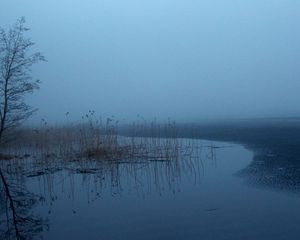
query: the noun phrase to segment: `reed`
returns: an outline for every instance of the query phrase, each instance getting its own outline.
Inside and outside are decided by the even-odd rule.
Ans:
[[[2,153],[10,153],[18,149],[18,155],[22,156],[27,155],[33,155],[47,162],[54,158],[66,161],[81,161],[87,159],[116,161],[117,160],[137,160],[168,161],[179,158],[184,155],[191,154],[192,145],[186,144],[182,144],[182,140],[177,137],[176,123],[169,120],[163,123],[159,123],[155,120],[149,123],[139,119],[130,125],[123,125],[120,127],[118,121],[112,118],[106,118],[105,120],[96,117],[94,111],[90,111],[82,117],[81,122],[64,124],[59,126],[49,126],[46,120],[42,119],[39,127],[35,128],[26,128],[18,130],[18,135],[15,140],[2,147]]]
[[[11,195],[16,201],[24,201],[20,193],[26,193],[26,198],[31,199],[32,203],[46,199],[54,202],[57,197],[55,191],[57,182],[64,184],[67,178],[71,189],[69,194],[71,198],[75,193],[74,180],[75,176],[80,176],[88,194],[91,184],[95,185],[94,194],[91,200],[100,196],[108,190],[114,195],[122,194],[123,186],[127,183],[139,195],[144,197],[154,191],[160,194],[167,189],[173,192],[179,191],[179,186],[182,175],[188,172],[195,182],[200,181],[200,176],[203,169],[203,164],[194,158],[199,158],[202,147],[193,140],[178,138],[178,130],[175,123],[169,119],[162,123],[155,120],[151,122],[139,119],[128,125],[120,125],[118,121],[112,118],[101,119],[96,116],[94,111],[88,111],[79,122],[70,122],[66,114],[66,124],[53,126],[49,125],[46,120],[42,119],[38,127],[17,129],[14,140],[1,146],[0,169],[4,169]],[[15,214],[11,214],[7,221],[10,230],[17,221],[17,230],[26,235],[25,230],[32,229],[35,233],[46,223],[38,218],[33,218],[19,207]],[[30,194],[23,186],[27,179],[35,178],[37,177],[45,190],[41,198]],[[7,196],[3,180],[0,184],[0,203],[4,202],[5,210],[13,213],[12,207],[7,206]],[[24,219],[35,224],[36,228],[28,224],[20,225],[18,219]],[[27,206],[28,210],[34,205]],[[4,229],[0,229],[0,236]]]

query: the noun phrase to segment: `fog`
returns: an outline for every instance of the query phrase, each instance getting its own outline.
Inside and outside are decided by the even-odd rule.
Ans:
[[[1,0],[0,9],[0,26],[6,28],[13,24],[19,17],[24,15],[31,30],[28,34],[36,44],[34,48],[44,54],[48,62],[39,64],[34,67],[32,74],[43,82],[39,91],[29,97],[28,101],[40,110],[30,121],[39,121],[42,117],[52,122],[59,122],[65,119],[65,113],[69,112],[72,119],[80,119],[81,115],[90,109],[95,110],[98,115],[111,116],[127,120],[135,119],[138,114],[148,119],[169,117],[179,121],[196,121],[202,119],[209,119],[300,116],[300,1],[294,0],[277,1],[273,0],[209,0],[205,1],[195,0],[84,0],[51,0],[46,1],[30,0]]]

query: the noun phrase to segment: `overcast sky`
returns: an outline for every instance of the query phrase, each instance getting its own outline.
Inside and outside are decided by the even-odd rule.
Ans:
[[[53,122],[58,122],[65,118],[65,112],[69,111],[73,119],[80,119],[81,114],[90,109],[106,116],[112,114],[121,119],[134,119],[138,113],[146,118],[171,118],[177,120],[192,120],[212,118],[232,118],[300,116],[300,1],[294,0],[148,0],[1,0],[0,9],[0,25],[5,28],[11,25],[20,17],[24,15],[31,30],[28,34],[36,44],[35,48],[44,54],[49,62],[36,65],[32,73],[35,77],[42,80],[41,90],[30,98],[30,103],[40,109],[34,120],[45,118]]]

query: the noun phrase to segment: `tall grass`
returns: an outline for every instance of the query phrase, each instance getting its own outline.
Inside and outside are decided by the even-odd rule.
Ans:
[[[16,139],[8,144],[2,149],[6,149],[6,153],[12,152],[16,153],[17,148],[19,156],[30,155],[36,155],[37,158],[42,159],[46,162],[54,158],[66,161],[83,161],[87,159],[117,161],[133,160],[168,161],[179,159],[181,157],[191,155],[193,150],[194,146],[185,142],[177,137],[177,130],[175,122],[169,120],[164,123],[159,123],[155,120],[149,123],[145,121],[139,120],[129,125],[125,125],[119,126],[119,122],[111,118],[102,119],[96,117],[94,111],[90,111],[82,117],[81,121],[76,123],[68,122],[67,124],[56,126],[49,126],[46,120],[42,119],[40,126],[36,128],[25,128],[20,130]]]

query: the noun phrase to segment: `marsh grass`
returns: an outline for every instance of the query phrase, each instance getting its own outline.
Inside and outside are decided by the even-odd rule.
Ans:
[[[158,186],[163,177],[170,186],[172,181],[178,181],[180,174],[180,168],[193,174],[203,168],[200,158],[202,147],[197,140],[178,138],[176,124],[169,120],[162,124],[155,121],[149,122],[138,120],[129,125],[124,126],[119,126],[119,122],[111,118],[102,119],[96,117],[94,111],[89,111],[86,115],[82,117],[81,121],[76,123],[68,122],[67,124],[58,126],[51,126],[43,119],[38,128],[24,128],[18,131],[18,137],[13,141],[5,145],[2,149],[2,154],[7,158],[11,158],[6,166],[11,165],[15,170],[22,169],[23,173],[15,174],[21,176],[50,178],[54,173],[62,170],[66,170],[72,173],[89,174],[99,173],[111,176],[111,186],[120,186],[118,182],[120,171],[120,167],[127,169],[125,175],[132,176],[138,179],[140,172],[138,169],[151,169],[149,175],[154,176],[153,182],[158,182],[153,185]],[[52,182],[48,180],[45,182]]]
[[[113,195],[122,195],[125,188],[143,197],[154,191],[160,194],[167,190],[174,192],[180,191],[180,184],[182,176],[190,176],[194,183],[200,182],[200,177],[204,172],[204,167],[201,158],[202,147],[199,142],[192,139],[178,138],[178,132],[175,122],[168,120],[163,123],[159,123],[155,120],[150,123],[140,119],[129,125],[122,125],[112,118],[101,119],[96,117],[94,111],[90,111],[78,122],[72,122],[67,119],[67,124],[53,126],[49,125],[46,120],[42,119],[39,127],[18,129],[13,140],[1,146],[0,167],[4,173],[14,198],[21,200],[20,196],[14,193],[24,193],[29,200],[28,190],[24,187],[25,182],[38,180],[41,192],[31,196],[33,201],[50,201],[49,212],[51,212],[52,202],[57,199],[58,188],[62,187],[71,190],[68,194],[74,200],[78,185],[83,186],[82,191],[87,191],[89,201],[93,201],[108,192]],[[25,231],[33,228],[35,233],[45,223],[29,215],[31,206],[27,205],[28,212],[24,215],[17,213],[16,217],[20,216],[36,223],[36,228],[28,224],[18,226]],[[6,220],[9,229],[13,229],[12,213]],[[4,193],[0,201],[7,201]],[[3,193],[3,185],[0,184],[0,193]],[[6,209],[11,209],[6,204]],[[42,196],[38,200],[36,196]],[[4,231],[0,227],[0,233]],[[2,213],[0,208],[0,218]]]
[[[94,111],[89,111],[79,122],[75,123],[68,122],[68,124],[57,126],[50,126],[43,118],[38,128],[25,128],[18,131],[18,135],[14,140],[2,147],[3,154],[13,154],[21,157],[28,156],[34,156],[47,162],[54,158],[66,161],[82,161],[88,159],[92,160],[127,161],[145,160],[156,161],[170,161],[185,156],[190,155],[194,146],[185,142],[177,137],[177,131],[175,122],[168,121],[162,124],[155,121],[149,123],[139,120],[127,126],[121,126],[121,134],[119,131],[119,122],[111,118],[102,119],[96,117]]]
[[[13,166],[14,171],[23,170],[17,175],[30,177],[41,176],[48,176],[55,172],[65,169],[83,174],[97,172],[102,169],[106,169],[112,177],[118,175],[119,170],[117,166],[122,165],[133,169],[138,166],[151,166],[154,176],[164,175],[174,179],[175,173],[178,173],[179,165],[183,166],[187,171],[194,172],[198,169],[203,168],[200,161],[193,161],[197,158],[200,158],[202,147],[199,142],[189,139],[178,138],[178,131],[175,123],[168,119],[165,123],[160,123],[155,120],[150,122],[140,119],[129,125],[119,125],[119,122],[111,118],[102,119],[96,117],[94,111],[90,111],[83,116],[80,122],[70,122],[67,117],[67,124],[55,126],[50,126],[46,120],[42,119],[39,127],[35,128],[27,128],[19,129],[14,140],[1,147],[0,157],[6,166]],[[137,176],[134,172],[128,175]],[[194,162],[200,163],[195,167]],[[157,174],[163,170],[164,174]]]

